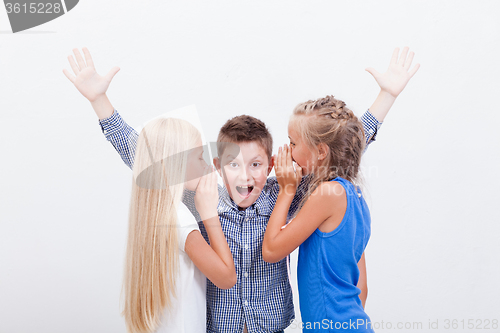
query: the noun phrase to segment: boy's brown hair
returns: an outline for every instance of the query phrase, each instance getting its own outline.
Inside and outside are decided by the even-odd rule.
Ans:
[[[229,143],[237,144],[244,142],[256,142],[265,150],[269,161],[271,160],[272,155],[273,141],[272,136],[264,122],[254,117],[247,115],[241,115],[230,119],[223,125],[219,132],[217,140],[217,149],[219,158],[221,158]]]

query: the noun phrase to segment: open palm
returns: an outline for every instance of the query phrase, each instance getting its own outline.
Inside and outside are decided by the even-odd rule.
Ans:
[[[402,52],[398,60],[399,52],[399,48],[396,48],[393,53],[390,64],[386,72],[382,74],[372,68],[365,69],[375,78],[381,89],[396,97],[400,94],[414,74],[415,74],[421,65],[417,64],[410,70],[411,65],[414,56],[414,52],[410,52],[408,56],[408,47],[405,47]]]
[[[73,52],[76,60],[71,55],[67,57],[74,74],[71,74],[68,70],[64,69],[63,72],[68,79],[72,82],[81,94],[91,102],[95,101],[100,96],[104,95],[106,92],[112,79],[120,69],[117,67],[113,67],[104,77],[98,74],[95,69],[92,58],[87,48],[82,48],[85,59],[84,60],[79,50],[74,48]]]

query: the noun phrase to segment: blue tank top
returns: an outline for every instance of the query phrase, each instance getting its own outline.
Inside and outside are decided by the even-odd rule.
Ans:
[[[359,295],[361,290],[356,287],[359,277],[359,270],[357,264],[364,251],[370,236],[370,215],[369,210],[360,190],[347,180],[338,177],[333,180],[341,184],[345,189],[347,201],[347,206],[345,214],[339,226],[331,232],[323,233],[318,229],[299,247],[298,268],[298,284],[300,307],[304,332],[373,332],[370,319],[364,311]]]

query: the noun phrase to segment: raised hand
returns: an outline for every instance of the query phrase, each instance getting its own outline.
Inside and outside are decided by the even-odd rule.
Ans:
[[[409,49],[408,47],[404,47],[400,57],[399,54],[399,48],[396,48],[393,53],[388,69],[385,73],[380,73],[371,67],[366,69],[376,80],[382,91],[384,91],[396,98],[403,90],[409,81],[421,66],[418,64],[414,65],[410,71],[411,64],[414,56],[414,52],[408,53]]]
[[[276,175],[280,189],[280,193],[294,196],[297,188],[302,178],[302,168],[297,165],[294,169],[291,153],[291,149],[287,144],[283,148],[279,147],[278,155],[276,159],[275,170]]]
[[[365,69],[374,77],[381,89],[379,94],[369,110],[369,111],[382,123],[396,99],[419,68],[420,64],[416,64],[410,71],[411,64],[414,56],[414,52],[410,52],[408,56],[408,47],[405,47],[399,58],[399,48],[396,48],[393,53],[389,67],[385,73],[380,73],[372,68]]]
[[[65,75],[75,86],[85,98],[92,102],[96,101],[99,97],[105,94],[112,79],[119,70],[119,67],[113,67],[105,76],[101,76],[96,72],[92,58],[87,48],[82,48],[85,59],[84,60],[79,50],[75,48],[73,49],[74,57],[72,55],[68,56],[69,63],[73,71],[74,75],[70,73],[67,69],[62,70]]]

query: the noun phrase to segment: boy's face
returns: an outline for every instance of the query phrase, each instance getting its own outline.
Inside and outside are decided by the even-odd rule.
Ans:
[[[214,159],[214,163],[218,171],[222,178],[230,196],[237,205],[241,208],[246,208],[253,204],[258,198],[267,180],[267,176],[272,169],[273,161],[269,161],[265,149],[257,142],[253,141],[227,145],[221,157]]]

